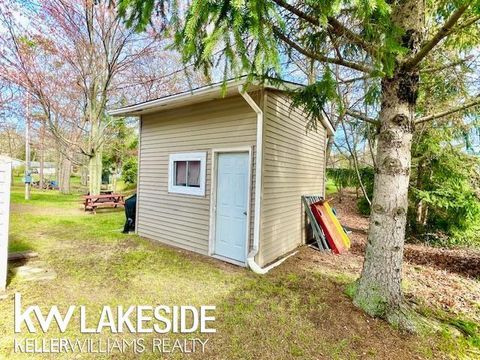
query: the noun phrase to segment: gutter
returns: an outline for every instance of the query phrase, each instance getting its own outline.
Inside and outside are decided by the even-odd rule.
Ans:
[[[335,135],[335,131],[332,125],[329,120],[322,120],[322,123],[326,129],[327,133],[327,139],[329,136],[333,136]]]
[[[275,262],[266,267],[262,268],[255,262],[255,256],[259,253],[260,228],[262,193],[262,179],[263,157],[263,132],[264,114],[262,110],[255,102],[247,92],[243,90],[243,86],[239,84],[238,89],[240,94],[254,111],[257,113],[256,160],[255,183],[255,197],[254,220],[254,236],[252,249],[247,256],[247,263],[249,268],[254,272],[258,274],[265,274],[273,268],[279,265],[289,257],[294,255],[298,252],[294,252]]]
[[[108,111],[109,116],[137,116],[146,112],[153,112],[162,110],[163,107],[169,104],[179,102],[179,106],[183,106],[185,101],[188,101],[193,98],[200,96],[205,96],[209,98],[206,100],[212,100],[223,96],[220,91],[221,87],[221,84],[212,84],[189,91],[186,91],[152,100],[147,101],[136,104],[126,106],[121,108]],[[235,80],[228,83],[227,86],[226,91],[235,90],[235,87],[242,85],[245,82],[241,80]]]
[[[231,95],[236,95],[239,87],[246,84],[245,77],[237,80],[233,79],[223,83],[223,82],[212,84],[188,91],[181,92],[176,94],[165,96],[160,98],[126,106],[117,109],[109,110],[107,113],[111,116],[136,116],[164,110],[176,108],[187,105],[227,97]],[[268,88],[280,90],[283,89],[296,90],[302,85],[284,82],[282,88],[268,82],[266,83],[253,83],[252,85],[257,89]],[[224,92],[222,95],[222,89]]]
[[[139,235],[138,234],[138,227],[139,213],[140,195],[139,197],[140,191],[140,182],[141,160],[141,156],[142,140],[141,142],[142,134],[142,125],[143,123],[142,116],[139,116],[139,124],[138,145],[137,167],[137,185],[136,189],[137,201],[136,205],[135,222],[135,234]]]

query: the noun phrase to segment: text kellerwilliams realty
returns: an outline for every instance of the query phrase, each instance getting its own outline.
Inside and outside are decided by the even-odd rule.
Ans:
[[[166,353],[175,352],[193,352],[200,351],[204,352],[208,339],[178,337],[173,339],[169,337],[154,337],[158,334],[208,334],[215,333],[216,329],[210,326],[216,319],[210,313],[215,311],[215,306],[207,305],[197,307],[188,305],[176,306],[156,305],[134,305],[126,307],[120,305],[115,307],[104,306],[99,313],[90,313],[85,306],[70,305],[63,314],[57,306],[52,306],[45,315],[37,304],[22,309],[21,295],[16,292],[14,303],[15,327],[15,333],[21,333],[24,327],[29,334],[34,334],[41,330],[45,335],[55,325],[62,334],[75,325],[83,338],[73,339],[57,337],[48,339],[44,336],[40,339],[34,338],[15,339],[14,352],[35,353],[65,353],[74,352],[107,353],[132,351],[137,354],[147,351]],[[130,339],[120,338],[123,333],[130,334],[153,334],[148,338],[137,337]],[[95,336],[104,333],[120,335],[109,338],[99,338]],[[91,334],[93,337],[85,338],[84,334]],[[78,323],[71,320],[78,319]]]

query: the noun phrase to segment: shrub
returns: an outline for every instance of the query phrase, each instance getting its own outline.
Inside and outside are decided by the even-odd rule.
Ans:
[[[410,202],[408,219],[409,225],[409,231],[421,240],[443,246],[458,245],[467,245],[480,246],[480,193],[479,189],[480,179],[480,161],[477,156],[468,154],[461,146],[452,145],[453,141],[445,130],[429,129],[418,142],[418,147],[414,153],[409,198]],[[436,233],[446,236],[431,236]]]
[[[361,214],[366,216],[370,215],[370,206],[367,200],[363,195],[357,202],[357,208],[360,213]]]
[[[338,190],[340,191],[344,188],[349,187],[353,187],[357,188],[361,186],[357,175],[354,169],[342,168],[337,169],[328,169],[327,174],[328,178],[333,180]],[[374,169],[371,167],[364,167],[359,169],[360,177],[366,192],[370,200],[372,200],[374,183]],[[370,206],[367,200],[363,195],[357,202],[357,208],[362,215],[370,215]]]
[[[124,164],[122,170],[122,178],[126,184],[135,184],[137,180],[137,171],[138,167],[136,158],[129,158]]]

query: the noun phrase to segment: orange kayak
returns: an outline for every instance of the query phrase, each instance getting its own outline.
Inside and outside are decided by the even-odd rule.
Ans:
[[[323,202],[318,202],[311,204],[311,210],[322,229],[325,234],[328,244],[333,252],[337,254],[341,253],[347,250],[347,246],[344,242],[343,235],[343,230],[338,228],[335,222],[331,217],[329,212],[327,208]]]

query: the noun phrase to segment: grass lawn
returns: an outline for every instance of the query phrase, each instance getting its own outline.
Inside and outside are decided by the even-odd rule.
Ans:
[[[327,177],[326,188],[325,188],[327,196],[330,195],[334,194],[338,191],[335,183],[333,179]]]
[[[30,334],[25,330],[19,334],[13,333],[13,297],[15,292],[21,292],[23,308],[35,304],[46,310],[56,304],[63,312],[71,305],[86,305],[88,312],[98,316],[103,305],[170,305],[216,305],[216,334],[122,334],[123,338],[143,337],[148,344],[155,337],[208,339],[206,353],[184,354],[178,352],[169,354],[169,358],[221,359],[391,359],[438,358],[451,354],[456,357],[470,354],[464,343],[453,339],[449,333],[413,335],[402,334],[381,321],[370,318],[353,307],[344,290],[351,277],[323,272],[321,263],[306,267],[300,256],[290,259],[279,268],[264,276],[255,275],[250,271],[185,251],[166,247],[135,236],[121,234],[124,219],[123,210],[99,210],[96,215],[85,214],[81,208],[78,195],[62,196],[55,192],[33,192],[31,201],[25,203],[21,185],[13,186],[10,247],[10,251],[30,249],[39,252],[39,258],[30,262],[56,272],[57,276],[54,280],[27,281],[14,274],[12,264],[6,300],[0,301],[0,359],[33,358],[28,355],[13,352],[13,340],[22,338],[119,339],[119,334],[103,333],[99,335],[80,334],[77,317],[65,333],[50,330],[46,335],[41,332]],[[129,352],[124,354],[79,354],[74,358],[137,358],[135,354]],[[141,358],[160,358],[159,354],[148,351]],[[52,358],[52,354],[40,354],[34,358]],[[63,354],[54,358],[73,358],[72,354]]]

